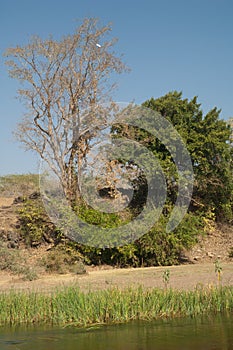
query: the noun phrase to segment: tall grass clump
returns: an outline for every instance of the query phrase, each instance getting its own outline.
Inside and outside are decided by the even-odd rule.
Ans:
[[[206,289],[203,288],[192,291],[178,291],[170,289],[165,290],[155,289],[144,289],[141,287],[122,290],[116,288],[107,290],[83,292],[77,287],[66,287],[50,294],[31,292],[18,292],[12,291],[0,294],[0,325],[37,324],[69,325],[84,326],[96,324],[115,323],[121,323],[133,320],[151,320],[164,317],[177,317],[194,316],[202,314],[207,314],[219,312],[233,311],[233,287],[225,287]]]
[[[37,279],[38,277],[36,270],[36,269],[29,265],[28,264],[26,258],[25,258],[20,250],[10,249],[7,248],[6,244],[0,242],[0,270],[8,271],[16,275],[20,275],[25,280],[29,280],[31,281]]]

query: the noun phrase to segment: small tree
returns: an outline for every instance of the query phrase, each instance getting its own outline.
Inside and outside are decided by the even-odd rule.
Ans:
[[[195,178],[192,199],[190,209],[214,213],[218,220],[232,220],[233,210],[232,212],[233,189],[232,172],[233,168],[232,147],[230,147],[231,130],[228,124],[225,120],[220,119],[220,111],[216,107],[212,109],[205,115],[201,109],[201,105],[197,101],[197,96],[190,100],[182,98],[182,93],[175,91],[167,94],[157,99],[152,98],[144,103],[143,105],[158,112],[172,123],[183,139],[190,154],[192,162]],[[161,142],[151,140],[150,145],[151,149],[160,159],[165,171],[167,183],[167,193],[169,201],[173,203],[176,198],[177,192],[177,173],[173,162],[171,162],[169,153]]]
[[[6,62],[9,67],[11,77],[18,79],[24,87],[17,92],[25,103],[28,112],[18,126],[16,133],[17,138],[22,142],[27,149],[35,151],[47,163],[49,167],[57,176],[61,183],[67,199],[74,200],[74,193],[79,197],[78,189],[79,173],[81,165],[89,150],[91,141],[95,136],[95,132],[105,124],[104,112],[99,108],[100,102],[110,100],[110,93],[115,84],[109,84],[109,74],[124,72],[126,68],[122,61],[112,50],[115,40],[105,40],[106,35],[111,31],[110,25],[99,27],[97,19],[85,19],[74,34],[66,36],[59,41],[50,37],[44,41],[38,37],[33,37],[27,46],[10,48],[6,52],[6,56],[12,58]],[[85,110],[90,111],[83,120],[82,115]]]

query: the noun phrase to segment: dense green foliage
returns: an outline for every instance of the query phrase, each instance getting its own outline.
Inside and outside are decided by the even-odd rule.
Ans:
[[[14,291],[0,294],[0,325],[39,324],[68,325],[72,325],[80,327],[99,324],[128,322],[134,320],[151,320],[159,318],[190,316],[191,317],[219,312],[233,312],[233,287],[227,287],[215,288],[209,289],[199,288],[193,291],[178,291],[169,289],[165,290],[156,289],[130,288],[125,290],[115,289],[111,289],[93,292],[89,291],[85,293],[80,291],[76,286],[62,289],[50,294],[30,292],[24,293]]]
[[[233,160],[232,162],[233,149],[230,145],[230,140],[231,130],[227,122],[219,118],[220,110],[214,108],[204,115],[201,109],[201,105],[197,103],[197,96],[190,100],[182,99],[182,94],[178,92],[171,92],[161,98],[148,100],[143,105],[156,111],[171,122],[182,137],[190,154],[192,162],[195,178],[191,207],[192,211],[197,211],[207,213],[213,212],[217,220],[225,221],[231,221],[233,217]],[[177,190],[171,180],[172,178],[176,178],[176,170],[173,163],[169,159],[169,154],[157,140],[150,141],[150,146],[155,154],[159,156],[166,169],[167,179],[167,183],[170,194],[170,202],[173,202]]]
[[[195,96],[192,100],[183,99],[181,93],[171,92],[161,98],[148,100],[142,105],[158,112],[172,123],[183,139],[190,154],[195,176],[193,194],[189,209],[183,220],[173,232],[166,233],[165,228],[177,197],[177,170],[169,152],[161,142],[143,130],[127,127],[127,131],[121,126],[114,130],[115,135],[126,136],[139,142],[152,151],[159,161],[165,175],[167,188],[167,198],[160,219],[150,231],[138,240],[125,246],[106,249],[95,248],[73,242],[69,242],[69,248],[75,249],[86,264],[111,264],[119,266],[143,266],[176,264],[180,262],[183,249],[189,249],[196,241],[199,235],[204,233],[211,229],[215,221],[224,221],[231,224],[233,217],[233,164],[232,160],[233,148],[230,141],[231,135],[231,129],[228,123],[220,119],[220,111],[213,107],[205,116]],[[41,204],[34,200],[27,200],[20,213],[21,233],[26,243],[32,246],[52,238],[57,244],[64,238],[62,231],[56,230],[47,217]],[[74,209],[83,220],[94,225],[99,225],[103,227],[117,227],[128,222],[139,214],[144,204],[144,197],[147,187],[142,173],[136,184],[137,190],[134,194],[133,200],[127,209],[119,213],[105,213],[99,212],[82,203]]]
[[[27,246],[37,246],[41,244],[41,242],[46,241],[51,243],[53,241],[52,238],[55,239],[57,238],[58,234],[55,227],[46,214],[43,204],[40,198],[35,199],[31,199],[26,196],[23,201],[23,206],[19,209],[19,213],[20,233],[24,241]]]
[[[54,254],[51,254],[51,260],[44,264],[52,271],[61,263],[61,257],[71,263],[80,260],[88,264],[108,264],[118,266],[144,266],[165,265],[178,264],[180,261],[180,254],[184,248],[190,248],[196,241],[199,234],[204,231],[204,219],[191,213],[186,215],[183,221],[175,231],[167,234],[164,229],[166,225],[166,219],[163,215],[157,224],[146,234],[136,241],[122,247],[108,248],[104,249],[92,247],[71,241],[62,233],[62,229],[58,230],[50,220],[46,213],[40,198],[36,199],[25,199],[22,207],[19,211],[20,227],[20,234],[22,238],[27,246],[35,247],[46,242],[55,244]],[[95,225],[103,224],[106,227],[111,227],[123,224],[129,220],[129,212],[124,218],[117,214],[104,214],[84,206],[83,205],[77,213],[84,220]],[[56,253],[60,258],[55,260]],[[66,251],[66,258],[63,252]],[[57,271],[61,270],[58,267]]]

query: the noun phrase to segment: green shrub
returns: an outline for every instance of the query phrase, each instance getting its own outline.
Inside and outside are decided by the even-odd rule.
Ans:
[[[177,228],[172,232],[166,233],[166,224],[172,208],[167,205],[167,213],[163,213],[158,221],[150,231],[134,242],[125,245],[121,247],[109,248],[102,249],[69,241],[63,233],[70,227],[75,230],[75,225],[64,207],[59,208],[59,202],[57,205],[62,214],[62,221],[58,231],[50,221],[46,213],[40,198],[35,199],[37,200],[28,199],[23,203],[23,207],[20,211],[20,225],[21,235],[25,242],[29,246],[36,246],[49,239],[57,244],[62,241],[66,242],[65,248],[58,257],[56,253],[52,253],[48,259],[46,268],[51,271],[62,272],[67,271],[67,266],[63,262],[71,254],[68,250],[72,249],[86,264],[92,264],[96,265],[105,264],[123,267],[128,266],[151,266],[164,265],[166,266],[179,263],[181,254],[184,249],[189,249],[196,243],[198,235],[204,232],[206,224],[204,220],[203,214],[188,212]],[[127,211],[119,213],[105,213],[99,212],[81,203],[78,207],[74,208],[80,218],[86,222],[91,224],[108,228],[113,227],[119,227],[128,222],[133,214]]]
[[[82,204],[74,209],[76,211],[79,218],[83,220],[87,223],[94,225],[99,225],[106,228],[115,227],[122,225],[124,223],[128,222],[129,218],[129,214],[127,215],[120,212],[121,213],[107,213],[96,210],[84,204]]]
[[[12,273],[16,275],[21,275],[24,280],[34,280],[38,278],[36,271],[34,270],[29,266],[28,265],[26,260],[21,251],[13,249],[8,249],[5,245],[1,244],[0,249],[0,270],[4,270]]]
[[[46,269],[46,271],[51,272],[63,274],[69,272],[75,273],[78,274],[82,274],[86,273],[85,267],[81,260],[81,256],[79,252],[73,247],[69,244],[62,244],[64,245],[59,245],[54,248],[48,252],[48,253],[42,260],[42,264]]]
[[[26,281],[32,281],[38,279],[38,275],[36,271],[32,268],[28,267],[26,267],[23,273],[23,280]]]
[[[24,241],[27,246],[36,246],[47,240],[45,239],[49,240],[54,235],[56,230],[54,226],[51,222],[46,214],[43,204],[40,198],[36,199],[37,200],[31,199],[26,199],[24,203],[22,208],[20,208],[19,213],[20,232],[22,237]]]
[[[145,266],[162,265],[166,266],[180,263],[180,256],[183,250],[191,248],[196,243],[198,235],[202,232],[203,228],[202,218],[188,212],[178,227],[172,232],[167,232],[165,231],[167,219],[163,214],[159,220],[150,231],[135,242],[138,250],[136,254],[141,265]]]

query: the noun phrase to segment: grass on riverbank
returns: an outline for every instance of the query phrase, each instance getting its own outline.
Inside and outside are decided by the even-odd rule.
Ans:
[[[163,317],[178,317],[193,316],[218,312],[233,311],[233,287],[216,287],[207,289],[199,288],[193,291],[178,291],[169,289],[165,290],[155,289],[131,288],[124,290],[114,289],[83,293],[76,286],[58,290],[49,295],[33,292],[17,292],[13,291],[0,294],[0,325],[37,324],[50,324],[63,326],[67,325],[84,326],[97,324],[114,323],[121,323],[133,320],[151,320]]]

